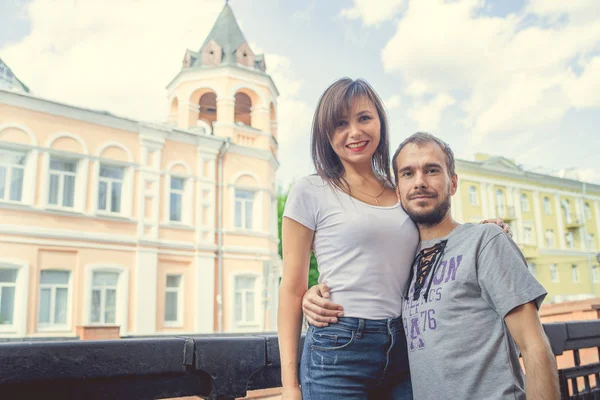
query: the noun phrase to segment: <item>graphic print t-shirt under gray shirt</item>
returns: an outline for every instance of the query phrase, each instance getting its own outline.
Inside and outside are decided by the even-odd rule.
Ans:
[[[526,262],[516,244],[498,226],[491,224],[465,224],[457,227],[445,238],[422,242],[421,247],[426,255],[419,269],[415,263],[407,301],[403,304],[403,319],[407,340],[413,389],[415,400],[464,399],[525,399],[524,378],[519,362],[519,352],[504,322],[504,317],[517,306],[535,301],[539,308],[547,292],[527,269]]]

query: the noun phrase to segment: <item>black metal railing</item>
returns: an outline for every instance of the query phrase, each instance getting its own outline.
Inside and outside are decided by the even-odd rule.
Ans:
[[[0,343],[0,399],[37,399],[49,397],[64,399],[128,399],[161,399],[188,396],[197,396],[208,399],[232,399],[245,396],[248,390],[280,387],[280,363],[277,337],[272,334],[258,335],[203,335],[184,337],[127,338],[122,340],[86,341],[10,342]],[[580,365],[579,350],[586,348],[600,349],[600,320],[592,321],[546,324],[545,328],[555,356],[572,350],[575,367],[561,370],[559,376],[563,399],[592,399],[598,396],[596,384],[600,371],[600,363]],[[580,391],[576,382],[577,378],[585,380],[584,388]],[[593,375],[595,382],[590,382]]]

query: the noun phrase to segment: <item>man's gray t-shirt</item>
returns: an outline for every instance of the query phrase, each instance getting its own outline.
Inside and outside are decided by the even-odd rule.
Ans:
[[[491,224],[465,224],[457,227],[447,237],[430,241],[423,241],[421,248],[425,255],[420,263],[415,263],[407,301],[403,304],[403,319],[407,340],[414,396],[415,400],[462,399],[525,399],[524,379],[519,360],[519,352],[504,322],[504,317],[517,306],[534,300],[539,308],[546,294],[545,290],[530,273],[522,254],[516,245],[498,226]],[[418,295],[415,301],[415,290]]]

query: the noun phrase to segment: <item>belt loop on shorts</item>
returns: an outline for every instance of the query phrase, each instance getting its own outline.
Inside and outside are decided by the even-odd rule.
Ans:
[[[358,321],[358,327],[356,333],[356,338],[361,339],[363,334],[365,324],[365,320],[363,318],[359,318]]]

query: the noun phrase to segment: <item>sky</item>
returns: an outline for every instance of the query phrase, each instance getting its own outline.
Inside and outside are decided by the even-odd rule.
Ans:
[[[406,137],[417,131],[428,131],[449,142],[458,158],[470,160],[479,152],[510,158],[527,170],[573,177],[600,185],[600,2],[593,0],[229,0],[247,41],[256,54],[265,53],[267,69],[278,88],[279,185],[286,187],[297,177],[314,172],[310,158],[310,128],[313,111],[320,95],[333,81],[344,76],[367,79],[383,99],[389,115],[392,151]],[[167,120],[166,86],[179,71],[186,48],[198,51],[224,4],[224,0],[0,0],[0,56],[35,95],[79,106],[109,111],[117,115],[147,121]]]

